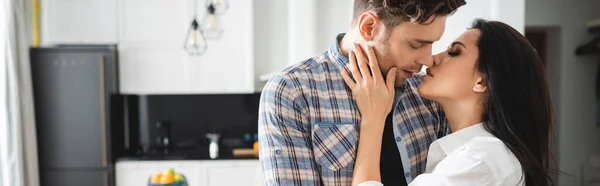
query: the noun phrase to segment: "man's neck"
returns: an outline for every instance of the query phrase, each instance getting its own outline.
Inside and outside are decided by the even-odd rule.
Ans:
[[[350,52],[354,47],[353,44],[356,43],[362,43],[362,40],[361,42],[358,36],[357,38],[356,31],[355,33],[352,29],[347,32],[346,33],[340,41],[339,43],[340,51],[344,56],[348,57]]]
[[[479,102],[475,100],[467,100],[453,101],[448,100],[444,101],[440,101],[440,103],[448,120],[448,122],[452,132],[455,132],[464,128],[483,122],[484,104]]]

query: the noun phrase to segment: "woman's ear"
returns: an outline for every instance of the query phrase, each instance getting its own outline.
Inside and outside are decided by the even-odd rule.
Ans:
[[[479,77],[476,82],[476,83],[473,88],[473,91],[478,93],[482,93],[486,92],[487,87],[486,87],[484,79],[485,78]]]
[[[361,15],[358,21],[358,29],[361,36],[365,41],[373,41],[375,37],[375,32],[376,34],[378,30],[378,24],[380,20],[379,19],[374,12],[370,11],[367,11]]]

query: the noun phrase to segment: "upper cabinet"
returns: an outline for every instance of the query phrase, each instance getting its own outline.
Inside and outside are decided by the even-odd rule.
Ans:
[[[255,61],[255,52],[271,53],[273,51],[254,50],[261,45],[254,43],[254,32],[255,26],[254,5],[259,1],[249,0],[228,0],[229,7],[225,13],[216,17],[224,32],[220,38],[206,40],[208,47],[204,54],[196,56],[188,54],[184,48],[184,44],[197,8],[197,19],[201,24],[207,13],[206,0],[198,0],[196,8],[194,0],[88,0],[84,1],[62,0],[46,0],[42,10],[44,24],[42,41],[44,45],[61,44],[92,44],[117,43],[119,48],[119,66],[120,92],[126,94],[219,94],[252,93],[260,91],[262,84],[258,79],[257,67],[268,68],[271,60],[263,55]],[[262,37],[264,42],[277,38]]]
[[[254,59],[253,34],[253,0],[229,0],[229,7],[226,13],[217,17],[224,31],[220,38],[207,40],[207,49],[205,53],[197,56],[188,54],[184,48],[184,44],[195,13],[193,0],[174,1],[164,0],[121,0],[119,6],[119,39],[121,92],[132,94],[208,94],[231,93],[252,93],[258,91],[255,87],[257,82],[254,71],[256,64]],[[197,20],[202,24],[207,11],[205,0],[198,0],[198,9]]]
[[[118,23],[119,29],[119,44],[124,44],[159,45],[163,46],[167,45],[178,45],[182,50],[185,37],[193,16],[193,0],[179,0],[175,1],[167,0],[119,0],[118,12],[119,18]],[[199,0],[199,2],[204,2],[204,0]]]
[[[83,1],[65,0],[47,0],[41,1],[41,37],[44,45],[59,44],[113,44],[117,42],[117,21],[118,17],[117,8],[117,0],[87,0]]]

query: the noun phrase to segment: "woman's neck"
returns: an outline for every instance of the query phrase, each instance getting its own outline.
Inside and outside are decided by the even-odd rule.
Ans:
[[[445,101],[441,101],[439,102],[443,109],[448,121],[450,127],[452,132],[455,132],[464,128],[483,122],[483,115],[485,110],[484,105],[481,101],[475,100],[467,100],[453,101],[447,100]]]

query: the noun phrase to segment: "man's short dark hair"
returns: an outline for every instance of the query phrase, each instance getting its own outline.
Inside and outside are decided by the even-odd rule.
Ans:
[[[353,24],[356,22],[361,14],[367,11],[374,11],[379,18],[389,30],[403,22],[412,21],[422,24],[427,24],[431,17],[440,16],[446,16],[452,14],[461,6],[466,4],[465,0],[355,0],[353,14]]]

